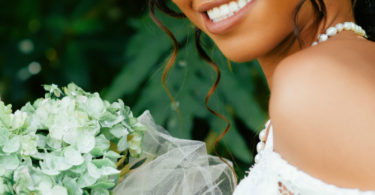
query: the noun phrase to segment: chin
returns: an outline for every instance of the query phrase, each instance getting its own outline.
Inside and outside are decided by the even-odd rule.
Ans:
[[[224,56],[231,61],[238,63],[242,63],[254,60],[255,59],[257,58],[255,57],[250,57],[250,55],[225,55],[224,53]]]
[[[246,56],[234,56],[234,57],[232,56],[228,57],[226,56],[227,59],[233,62],[239,63],[243,63],[251,61],[255,59],[256,58],[249,58]]]
[[[254,60],[260,56],[262,55],[259,49],[260,48],[251,49],[253,50],[245,49],[239,50],[238,47],[236,48],[227,48],[223,49],[219,48],[220,50],[227,59],[231,61],[239,63],[248,62]]]
[[[272,52],[282,41],[284,37],[278,36],[265,36],[261,37],[260,36],[252,38],[242,38],[228,39],[224,41],[220,40],[215,40],[215,43],[226,58],[234,62],[238,62],[239,63],[251,61],[263,56],[265,56]]]

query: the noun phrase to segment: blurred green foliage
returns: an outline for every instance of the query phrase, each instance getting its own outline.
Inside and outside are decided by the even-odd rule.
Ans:
[[[111,101],[120,98],[124,99],[125,103],[131,106],[135,114],[139,116],[145,109],[150,110],[157,123],[168,129],[174,137],[206,141],[209,153],[213,153],[213,143],[225,127],[224,121],[209,113],[204,104],[204,99],[216,77],[215,72],[198,55],[194,46],[193,27],[187,20],[171,18],[158,13],[158,17],[169,27],[180,42],[180,52],[174,68],[168,74],[167,83],[174,96],[182,114],[180,119],[161,83],[161,75],[172,48],[171,41],[151,20],[147,12],[146,1],[92,0],[73,1],[19,0],[17,1],[0,1],[0,37],[1,41],[0,54],[0,92],[2,100],[12,104],[16,107],[43,95],[41,84],[55,83],[61,85],[74,82],[88,91],[100,91],[102,96]],[[263,129],[267,116],[269,92],[261,67],[255,61],[242,64],[233,63],[229,67],[227,61],[208,38],[204,36],[203,44],[207,52],[221,68],[222,78],[220,85],[209,102],[210,106],[230,119],[233,127],[220,143],[218,147],[219,154],[234,161],[236,170],[241,178],[253,161],[253,156],[258,139],[256,133]]]

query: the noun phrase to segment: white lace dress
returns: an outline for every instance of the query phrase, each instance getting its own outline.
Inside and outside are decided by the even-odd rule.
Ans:
[[[286,161],[277,153],[273,151],[273,130],[269,119],[265,125],[266,129],[270,125],[270,130],[264,150],[259,153],[260,157],[258,162],[250,168],[248,174],[239,184],[232,195],[312,195],[375,195],[375,191],[361,191],[357,189],[347,188],[341,188],[334,185],[328,184],[316,178],[315,178],[291,165]]]

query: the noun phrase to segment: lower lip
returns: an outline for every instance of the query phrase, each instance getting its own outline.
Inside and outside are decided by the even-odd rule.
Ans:
[[[208,31],[209,32],[213,34],[223,34],[229,32],[232,28],[243,20],[246,16],[252,5],[255,1],[255,0],[250,1],[252,2],[247,3],[247,5],[245,6],[233,15],[221,21],[215,23],[212,21],[211,21],[206,12],[204,13],[202,13],[204,22],[206,27]]]

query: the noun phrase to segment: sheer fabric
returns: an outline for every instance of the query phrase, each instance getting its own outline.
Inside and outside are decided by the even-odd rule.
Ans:
[[[204,142],[181,139],[178,139],[171,136],[161,127],[156,125],[148,111],[146,111],[137,119],[148,128],[143,139],[143,157],[136,159],[131,159],[130,164],[133,165],[139,163],[140,159],[148,159],[145,163],[128,174],[121,183],[117,185],[114,191],[114,195],[209,195],[221,195],[232,194],[236,185],[234,177],[229,167],[216,157],[207,154],[206,147]]]
[[[253,165],[247,173],[248,175],[240,182],[233,195],[246,195],[250,194],[261,195],[339,195],[375,195],[375,191],[361,191],[357,189],[347,188],[341,188],[334,185],[328,184],[316,178],[315,178],[293,166],[286,161],[277,153],[273,151],[273,130],[269,119],[265,126],[266,130],[269,124],[270,126],[270,130],[266,144],[265,149],[259,153],[261,159],[254,165]]]

